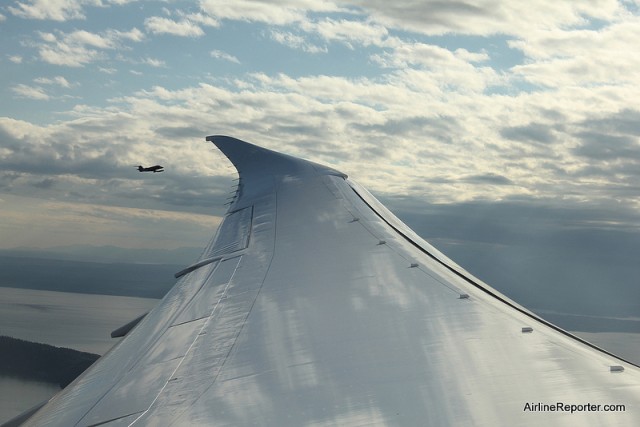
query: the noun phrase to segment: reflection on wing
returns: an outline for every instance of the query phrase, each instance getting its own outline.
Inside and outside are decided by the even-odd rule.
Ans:
[[[635,366],[582,341],[544,321],[476,279],[414,234],[367,192],[338,171],[223,136],[208,137],[233,163],[241,174],[237,195],[215,237],[195,263],[178,274],[181,278],[163,300],[116,347],[29,420],[29,425],[438,425],[640,425],[640,370]],[[625,410],[605,411],[605,405],[624,405]]]

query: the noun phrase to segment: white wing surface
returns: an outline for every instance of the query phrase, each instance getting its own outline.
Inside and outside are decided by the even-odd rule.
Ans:
[[[220,228],[198,261],[178,274],[180,280],[164,299],[107,355],[37,412],[26,424],[54,426],[183,426],[187,425],[238,426],[396,425],[463,426],[640,426],[640,369],[542,320],[469,274],[412,232],[362,188],[338,171],[268,150],[226,136],[208,137],[235,164],[240,176],[237,194]]]

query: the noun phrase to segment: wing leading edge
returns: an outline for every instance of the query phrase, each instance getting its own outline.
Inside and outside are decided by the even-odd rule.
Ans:
[[[237,195],[216,234],[196,263],[182,271],[175,287],[114,349],[34,415],[27,425],[392,425],[640,425],[640,369],[551,325],[478,280],[415,235],[362,188],[338,171],[223,136],[208,137],[237,167],[240,177]],[[605,405],[624,405],[611,412]]]

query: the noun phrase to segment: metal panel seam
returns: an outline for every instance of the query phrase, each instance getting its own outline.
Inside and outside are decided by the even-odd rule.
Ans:
[[[267,267],[263,278],[258,289],[255,297],[239,329],[234,338],[233,344],[230,347],[224,359],[220,365],[220,368],[210,385],[203,390],[201,395],[191,403],[195,404],[211,387],[215,385],[218,378],[223,370],[224,366],[236,345],[237,340],[245,326],[247,321],[260,294],[263,286],[272,264],[273,258],[275,255],[277,232],[277,191],[274,195],[275,212],[273,224],[274,224],[274,229],[273,248],[271,258]],[[179,421],[180,417],[174,419],[170,425],[174,425]],[[219,301],[223,298],[226,293],[226,287],[225,290]],[[139,418],[128,426],[131,427]],[[253,215],[252,217],[252,225],[253,223]],[[231,281],[227,285],[228,288]],[[179,365],[176,370],[179,368]]]
[[[168,385],[170,381],[181,366],[187,355],[195,343],[202,332],[207,326],[211,318],[211,314],[208,321],[204,322],[198,333],[193,340],[186,351],[181,360],[174,369],[168,379],[158,393],[147,409],[142,412],[133,422],[129,424],[129,427],[136,423],[136,422],[148,412]],[[221,296],[214,307],[211,311],[212,315],[214,313],[220,302],[224,298],[225,294],[231,283],[231,279],[226,285],[224,290]]]

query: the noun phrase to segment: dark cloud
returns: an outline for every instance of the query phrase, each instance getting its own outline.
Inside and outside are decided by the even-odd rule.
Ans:
[[[427,240],[473,274],[525,306],[542,310],[558,310],[577,314],[605,316],[635,316],[640,308],[640,289],[637,285],[640,269],[635,254],[640,253],[640,213],[617,204],[572,204],[562,201],[534,202],[530,201],[476,202],[449,204],[426,205],[414,199],[402,198],[387,198],[384,202],[404,221]]]
[[[622,109],[624,110],[602,117],[590,118],[580,123],[581,126],[587,129],[596,130],[605,133],[613,133],[623,135],[636,136],[640,136],[640,111],[631,109]]]
[[[0,170],[6,171],[0,178],[0,188],[5,192],[18,193],[34,196],[43,196],[42,191],[55,191],[47,196],[58,197],[62,200],[136,208],[161,209],[210,214],[214,210],[218,215],[225,212],[223,191],[230,189],[234,172],[230,169],[228,177],[214,177],[202,175],[202,171],[180,172],[171,167],[161,174],[141,174],[130,164],[123,164],[121,159],[131,157],[125,144],[112,144],[85,136],[87,140],[84,144],[64,136],[62,131],[44,144],[39,144],[32,141],[14,139],[14,143],[8,145],[10,152],[0,159]]]
[[[311,125],[307,125],[295,123],[289,124],[275,124],[270,127],[270,133],[282,135],[284,137],[289,136],[293,137],[302,136],[305,138],[311,138],[315,137],[317,138],[321,138],[323,133],[323,129],[317,126]]]
[[[475,184],[502,185],[513,185],[514,183],[508,178],[498,174],[490,173],[485,174],[474,175],[463,178],[462,181],[471,183]]]
[[[213,129],[206,130],[195,127],[187,126],[176,126],[174,127],[160,127],[154,130],[158,135],[164,137],[168,139],[184,139],[191,138],[202,139],[204,136],[215,133]]]
[[[375,17],[378,10],[382,17],[388,17],[408,27],[416,27],[428,32],[430,27],[454,29],[463,27],[464,18],[478,19],[482,17],[495,16],[495,10],[499,9],[497,5],[488,5],[484,8],[460,1],[445,1],[413,2],[388,2],[379,0],[369,1],[357,1],[353,0],[352,3],[357,4],[373,12]]]
[[[51,178],[46,178],[42,180],[34,183],[32,185],[37,188],[42,189],[47,189],[51,188],[55,184],[55,180]]]
[[[549,125],[538,123],[531,123],[525,126],[505,127],[500,130],[500,135],[504,138],[511,140],[526,142],[537,142],[547,144],[554,142],[555,138],[552,133]]]
[[[635,170],[640,159],[640,111],[626,109],[619,112],[587,119],[577,124],[578,129],[575,133],[575,137],[579,139],[580,144],[572,150],[574,154],[596,161],[616,161],[616,165],[607,167],[609,176],[615,173],[620,173],[622,168],[627,168],[626,173],[636,174],[628,170],[630,163]],[[601,168],[597,171],[598,167],[593,165],[590,170],[586,167],[583,173],[593,172],[604,172]]]
[[[124,166],[118,166],[115,158],[107,154],[103,154],[93,158],[79,158],[75,159],[65,158],[58,158],[57,154],[52,150],[46,149],[40,152],[32,149],[24,149],[0,159],[0,168],[10,171],[26,173],[36,175],[74,175],[86,178],[109,178],[115,176],[122,175],[130,171]]]
[[[572,150],[574,154],[596,160],[606,161],[619,159],[622,160],[632,160],[636,161],[640,160],[640,145],[635,137],[623,135],[615,135],[598,132],[581,132],[576,135],[580,139],[581,144]]]
[[[454,134],[454,130],[459,127],[457,120],[453,117],[433,117],[416,116],[400,119],[387,119],[383,124],[368,124],[352,123],[350,126],[354,129],[369,134],[380,134],[388,136],[405,136],[418,135],[425,139],[435,139],[447,142],[451,142]]]
[[[233,180],[234,174],[230,173],[229,176],[182,176],[165,172],[163,177],[152,176],[138,186],[113,185],[113,189],[108,193],[112,202],[121,206],[151,209],[162,209],[166,210],[219,215],[223,214],[227,208],[224,204],[234,191]]]

